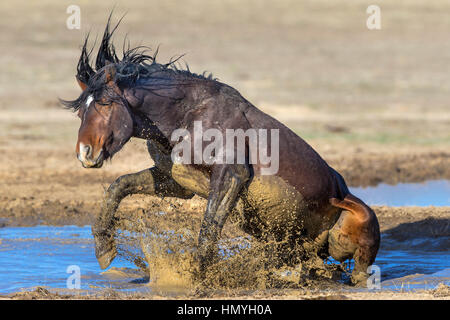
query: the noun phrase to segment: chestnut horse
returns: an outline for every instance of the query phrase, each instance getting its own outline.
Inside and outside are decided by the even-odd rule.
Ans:
[[[354,258],[355,264],[351,279],[355,283],[363,281],[367,276],[367,269],[374,261],[379,247],[380,233],[377,219],[373,211],[362,201],[350,193],[342,176],[327,164],[313,148],[283,124],[261,111],[240,95],[238,91],[212,78],[190,72],[188,67],[181,69],[172,61],[166,64],[156,63],[156,55],[148,56],[138,48],[124,50],[122,60],[117,57],[111,38],[118,24],[111,31],[109,18],[96,59],[95,68],[91,66],[86,37],[78,64],[76,77],[83,92],[75,101],[62,101],[65,106],[76,111],[81,120],[76,147],[77,156],[84,168],[100,168],[104,162],[118,152],[131,137],[146,139],[149,153],[155,166],[140,172],[119,177],[107,190],[100,214],[92,228],[96,246],[96,256],[102,269],[108,267],[117,254],[114,238],[116,228],[114,214],[123,198],[136,193],[188,199],[196,194],[208,200],[199,234],[197,252],[200,269],[204,271],[214,260],[221,231],[231,210],[242,216],[241,226],[244,231],[262,241],[269,239],[287,240],[288,246],[299,242],[317,257],[324,259],[330,256],[340,261]],[[181,141],[170,138],[174,131],[181,128],[194,135],[194,122],[201,123],[204,129],[214,129],[225,136],[226,130],[277,130],[279,137],[276,147],[271,140],[266,149],[279,153],[278,171],[269,175],[263,172],[267,166],[259,161],[250,161],[250,141],[245,139],[244,161],[231,163],[207,162],[174,163],[172,152]],[[232,149],[236,157],[243,150]],[[191,155],[193,160],[198,151],[194,150]],[[293,261],[289,254],[285,261]]]

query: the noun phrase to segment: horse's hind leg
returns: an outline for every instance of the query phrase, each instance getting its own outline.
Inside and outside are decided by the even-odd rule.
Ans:
[[[131,194],[142,194],[157,195],[165,197],[192,198],[193,194],[182,187],[168,175],[156,167],[151,168],[135,173],[121,176],[112,183],[106,192],[100,213],[92,229],[95,241],[96,249],[96,256],[102,269],[107,268],[115,257],[117,252],[114,240],[115,228],[116,228],[114,215],[122,199]]]
[[[375,214],[364,202],[349,193],[344,200],[331,199],[331,203],[335,206],[344,209],[339,219],[333,228],[330,230],[328,238],[329,248],[329,254],[335,259],[342,262],[347,259],[354,259],[355,263],[351,278],[352,282],[359,285],[364,283],[368,276],[367,269],[375,260],[378,251],[380,239],[380,234],[379,225]]]

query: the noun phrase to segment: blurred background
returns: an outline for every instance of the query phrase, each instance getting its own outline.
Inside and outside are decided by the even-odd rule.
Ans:
[[[96,204],[103,191],[118,175],[152,166],[143,141],[134,139],[106,166],[99,170],[83,170],[75,157],[75,146],[79,122],[75,114],[61,108],[57,98],[74,99],[80,94],[75,78],[76,66],[85,35],[90,31],[92,40],[101,36],[110,11],[115,7],[114,22],[127,13],[116,34],[116,47],[121,48],[124,37],[127,33],[132,45],[147,45],[154,49],[160,44],[159,62],[166,62],[173,56],[182,54],[194,73],[210,72],[221,81],[232,86],[255,105],[286,124],[315,148],[328,162],[342,173],[350,185],[356,186],[450,178],[450,76],[448,72],[450,59],[450,2],[442,0],[426,1],[312,1],[242,1],[238,0],[210,1],[193,0],[137,1],[16,0],[0,2],[0,51],[0,213],[4,216],[44,206],[78,208],[84,204]],[[365,24],[370,15],[365,10],[374,3],[381,8],[381,30],[369,30]],[[66,22],[70,15],[66,11],[71,4],[81,8],[81,29],[67,29]]]

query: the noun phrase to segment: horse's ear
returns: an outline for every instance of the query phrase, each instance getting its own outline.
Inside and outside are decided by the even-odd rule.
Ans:
[[[110,83],[108,82],[114,81],[116,73],[116,69],[114,65],[115,64],[110,63],[105,65],[105,83]]]
[[[87,87],[87,84],[83,82],[77,77],[77,81],[79,85],[83,92]]]

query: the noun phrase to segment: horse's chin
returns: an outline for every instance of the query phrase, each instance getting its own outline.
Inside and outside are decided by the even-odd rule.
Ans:
[[[87,169],[94,168],[101,168],[103,165],[104,159],[100,159],[102,160],[98,160],[96,163],[91,165],[92,164],[86,164],[82,162],[83,169],[84,168],[89,168]]]
[[[102,150],[99,155],[95,162],[91,161],[92,160],[86,161],[81,161],[83,167],[86,168],[101,168],[103,165],[104,160],[106,159],[105,152]]]
[[[92,168],[101,168],[103,166],[104,160],[100,160],[102,161],[98,161]]]

